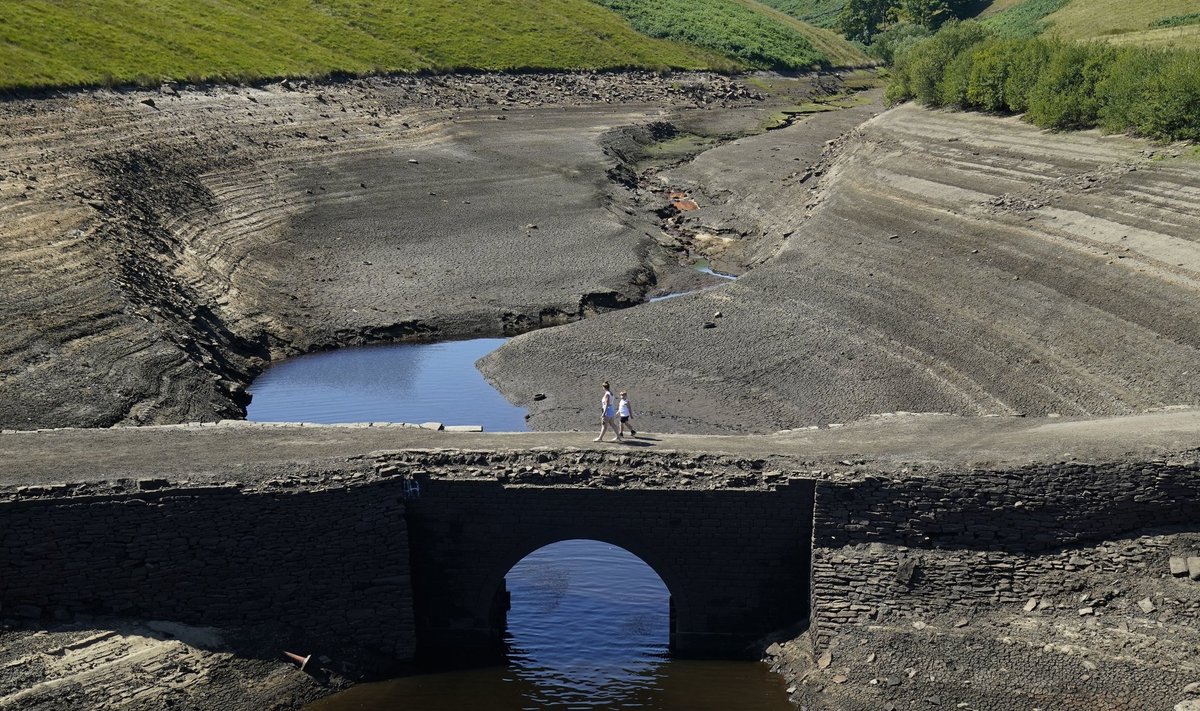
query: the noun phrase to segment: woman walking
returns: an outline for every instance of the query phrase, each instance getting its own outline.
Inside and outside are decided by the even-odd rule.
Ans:
[[[604,381],[602,385],[604,392],[601,403],[602,413],[602,424],[600,434],[594,441],[598,442],[603,441],[604,433],[611,429],[615,437],[615,441],[622,441],[621,431],[616,420],[616,408],[614,398],[609,385],[608,381]]]

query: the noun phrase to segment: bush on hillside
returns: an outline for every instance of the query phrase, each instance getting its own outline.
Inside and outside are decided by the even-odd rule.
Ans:
[[[889,65],[893,63],[896,55],[918,41],[931,36],[932,32],[924,26],[905,23],[897,23],[875,36],[874,41],[869,48],[869,55]]]
[[[1035,125],[1057,129],[1086,129],[1097,125],[1102,101],[1095,88],[1105,77],[1105,73],[1113,60],[1116,51],[1108,45],[1088,45],[1073,43],[1063,43],[1054,47],[1049,64],[1042,70],[1029,96],[1028,117]]]
[[[1200,52],[1139,47],[1118,48],[1105,44],[1082,44],[1036,39],[1005,39],[987,35],[977,23],[950,24],[930,38],[914,42],[897,52],[887,99],[893,103],[911,98],[931,107],[944,106],[998,112],[1024,112],[1026,119],[1039,126],[1055,129],[1081,129],[1099,127],[1109,132],[1130,132],[1162,140],[1200,139]]]
[[[987,37],[976,22],[951,22],[932,37],[913,43],[896,57],[894,79],[887,92],[888,101],[894,101],[913,98],[929,106],[940,106],[945,104],[942,87],[947,68],[956,57]]]

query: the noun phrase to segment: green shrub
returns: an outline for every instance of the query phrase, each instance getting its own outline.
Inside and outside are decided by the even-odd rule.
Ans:
[[[891,102],[913,98],[929,106],[939,106],[944,103],[942,86],[948,67],[957,56],[985,39],[985,33],[977,22],[950,22],[932,37],[913,43],[897,55],[894,67],[894,79],[888,90],[887,99]]]
[[[1190,13],[1192,14],[1170,16],[1161,18],[1153,23],[1151,27],[1158,28],[1162,28],[1183,26],[1195,24],[1200,24],[1200,13]]]
[[[1004,95],[1006,108],[1015,113],[1025,113],[1029,106],[1029,96],[1037,82],[1041,71],[1050,61],[1051,48],[1045,41],[1038,39],[1027,39],[1022,41],[1020,47],[1014,51],[1005,80]]]
[[[1146,81],[1146,109],[1137,114],[1136,130],[1145,136],[1175,140],[1200,140],[1200,51],[1180,51],[1162,57],[1157,69]]]
[[[1025,119],[1041,127],[1063,130],[1099,127],[1108,132],[1130,132],[1160,140],[1200,140],[1200,51],[1071,43],[1059,41],[986,37],[979,25],[970,22],[948,25],[932,37],[916,40],[896,52],[887,98],[890,103],[912,99],[928,105],[1023,113]]]
[[[1050,62],[1041,73],[1029,96],[1028,119],[1039,126],[1057,129],[1086,129],[1097,125],[1101,101],[1095,88],[1105,77],[1105,73],[1117,51],[1108,46],[1071,43],[1056,43],[1053,47]]]
[[[896,55],[918,41],[930,37],[933,33],[924,26],[907,23],[897,23],[875,36],[873,44],[869,47],[869,54],[887,64],[893,64]]]
[[[939,105],[963,109],[972,107],[968,97],[968,88],[973,69],[975,53],[971,51],[963,51],[954,56],[944,68],[942,80],[938,87],[938,95]]]
[[[1019,42],[999,40],[987,40],[974,49],[971,70],[967,79],[966,96],[968,105],[995,112],[1004,110],[1007,106],[1005,99],[1005,84],[1013,63],[1013,56],[1020,46]]]

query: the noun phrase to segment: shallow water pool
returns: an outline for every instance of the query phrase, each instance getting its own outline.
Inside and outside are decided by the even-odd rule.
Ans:
[[[356,347],[306,355],[275,364],[258,377],[249,389],[252,399],[247,411],[247,420],[263,422],[308,422],[329,424],[360,422],[439,422],[449,425],[482,425],[486,431],[526,431],[525,410],[510,403],[481,375],[474,362],[504,344],[506,339],[489,338],[426,344],[405,344]]]

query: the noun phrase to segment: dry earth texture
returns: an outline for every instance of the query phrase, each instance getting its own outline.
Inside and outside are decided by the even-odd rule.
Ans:
[[[483,363],[484,371],[545,430],[592,426],[595,382],[605,376],[632,391],[643,428],[688,432],[771,431],[900,410],[987,414],[1119,414],[1198,401],[1200,165],[1188,152],[1094,134],[1050,135],[1012,120],[901,107],[858,126],[879,110],[867,103],[844,111],[795,115],[792,126],[731,142],[781,108],[752,89],[719,76],[585,75],[374,80],[328,85],[126,93],[88,92],[3,104],[0,257],[6,287],[0,297],[0,426],[11,428],[159,423],[238,417],[246,404],[245,385],[272,359],[350,343],[515,334],[603,313],[597,318],[522,336]],[[680,255],[710,257],[719,268],[748,275],[719,288],[648,305],[643,297],[698,284]],[[694,148],[648,161],[649,148],[689,144]]]
[[[0,104],[0,268],[5,285],[0,300],[0,426],[18,428],[211,420],[239,415],[247,400],[243,388],[269,359],[348,343],[508,334],[579,317],[594,310],[634,304],[653,275],[651,240],[628,228],[608,204],[602,135],[615,127],[656,119],[669,107],[748,102],[746,89],[716,76],[582,75],[378,80],[302,89],[286,83],[261,89],[214,89],[131,93],[89,92]]]
[[[836,141],[826,142],[869,116],[869,106],[818,115],[788,128],[726,144],[676,168],[646,176],[634,199],[664,208],[671,192],[693,194],[701,207],[668,220],[668,227],[703,242],[730,271],[753,269],[732,285],[517,338],[482,363],[486,373],[519,402],[530,405],[533,425],[546,430],[579,425],[579,381],[603,373],[635,394],[645,427],[701,432],[774,430],[858,419],[871,413],[907,410],[982,415],[1124,414],[1160,405],[1194,403],[1200,398],[1200,242],[1200,162],[1178,150],[1094,134],[1050,134],[1011,119],[936,112],[904,106],[879,115]],[[533,403],[535,389],[551,396]]]

